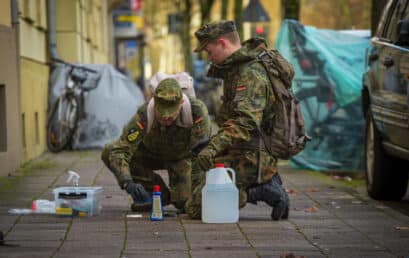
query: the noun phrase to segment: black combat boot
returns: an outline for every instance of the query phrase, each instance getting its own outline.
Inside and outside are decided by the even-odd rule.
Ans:
[[[287,219],[289,215],[289,199],[288,195],[284,189],[281,184],[281,179],[279,175],[275,174],[270,182],[257,186],[248,189],[248,202],[256,204],[258,200],[259,201],[263,201],[273,208],[271,215],[272,220]]]
[[[148,212],[152,210],[152,203],[139,203],[133,202],[131,206],[131,210],[135,212]]]

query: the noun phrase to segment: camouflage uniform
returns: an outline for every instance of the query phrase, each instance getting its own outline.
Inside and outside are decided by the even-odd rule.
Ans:
[[[142,105],[124,128],[120,139],[112,144],[106,145],[102,152],[102,159],[106,165],[114,174],[120,187],[124,189],[124,182],[131,179],[135,182],[142,184],[148,192],[153,192],[153,184],[160,184],[162,192],[163,204],[173,203],[178,209],[183,208],[184,203],[191,194],[191,146],[203,139],[210,136],[210,122],[207,109],[200,100],[189,97],[191,105],[193,120],[193,127],[184,125],[181,114],[171,126],[161,126],[159,122],[154,120],[150,132],[147,132],[147,103]],[[155,110],[164,115],[169,115],[174,107],[179,105],[182,93],[179,85],[169,85],[162,91],[161,82],[155,92]],[[169,189],[165,184],[160,176],[152,172],[159,169],[167,169],[169,174]],[[162,82],[169,81],[177,82],[173,79],[167,79]]]
[[[204,172],[211,168],[216,163],[224,163],[226,167],[232,167],[236,173],[236,184],[240,191],[239,202],[240,208],[245,206],[247,199],[246,189],[270,181],[277,170],[276,164],[277,160],[267,152],[258,148],[259,129],[266,125],[267,118],[275,115],[269,104],[275,100],[267,73],[261,64],[253,61],[259,50],[250,44],[244,42],[241,48],[226,59],[220,64],[212,64],[208,76],[224,79],[223,102],[216,120],[219,127],[218,133],[212,137],[210,143],[203,151],[213,153],[213,157],[207,165],[199,164],[194,164],[195,173],[201,173],[201,180],[193,189],[192,198],[188,200],[185,207],[186,211],[191,218],[201,218],[201,190],[205,183]],[[195,35],[200,42],[200,46],[195,50],[199,51],[204,48],[209,41],[206,37],[214,38],[230,30],[228,22],[224,23],[206,25],[197,31]],[[254,143],[254,148],[248,147],[250,142]]]

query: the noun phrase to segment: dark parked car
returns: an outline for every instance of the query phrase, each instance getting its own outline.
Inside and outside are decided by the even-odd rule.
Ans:
[[[375,199],[400,199],[405,195],[408,183],[409,161],[409,99],[408,95],[409,81],[409,0],[390,0],[385,8],[376,33],[372,39],[366,54],[366,72],[363,78],[362,101],[363,111],[366,117],[366,142],[365,147],[366,169],[366,178],[368,194]]]

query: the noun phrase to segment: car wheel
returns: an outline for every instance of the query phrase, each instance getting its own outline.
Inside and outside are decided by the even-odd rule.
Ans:
[[[408,172],[404,170],[404,161],[390,156],[386,154],[382,146],[382,141],[381,136],[375,126],[371,113],[368,111],[366,118],[365,156],[366,160],[366,178],[367,190],[370,197],[380,200],[400,200],[405,195],[408,182]]]

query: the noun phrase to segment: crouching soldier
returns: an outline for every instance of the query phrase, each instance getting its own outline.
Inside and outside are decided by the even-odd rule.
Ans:
[[[177,208],[183,210],[185,202],[191,194],[191,147],[205,138],[209,137],[211,132],[210,121],[206,107],[200,100],[183,94],[179,82],[171,77],[160,81],[150,101],[141,106],[129,122],[124,128],[119,140],[112,144],[106,145],[102,152],[102,159],[106,165],[115,176],[120,187],[133,197],[133,203],[131,207],[132,211],[147,211],[151,209],[150,192],[152,192],[154,184],[161,185],[163,205],[173,204]],[[161,177],[152,170],[167,169],[169,176],[169,189]]]

